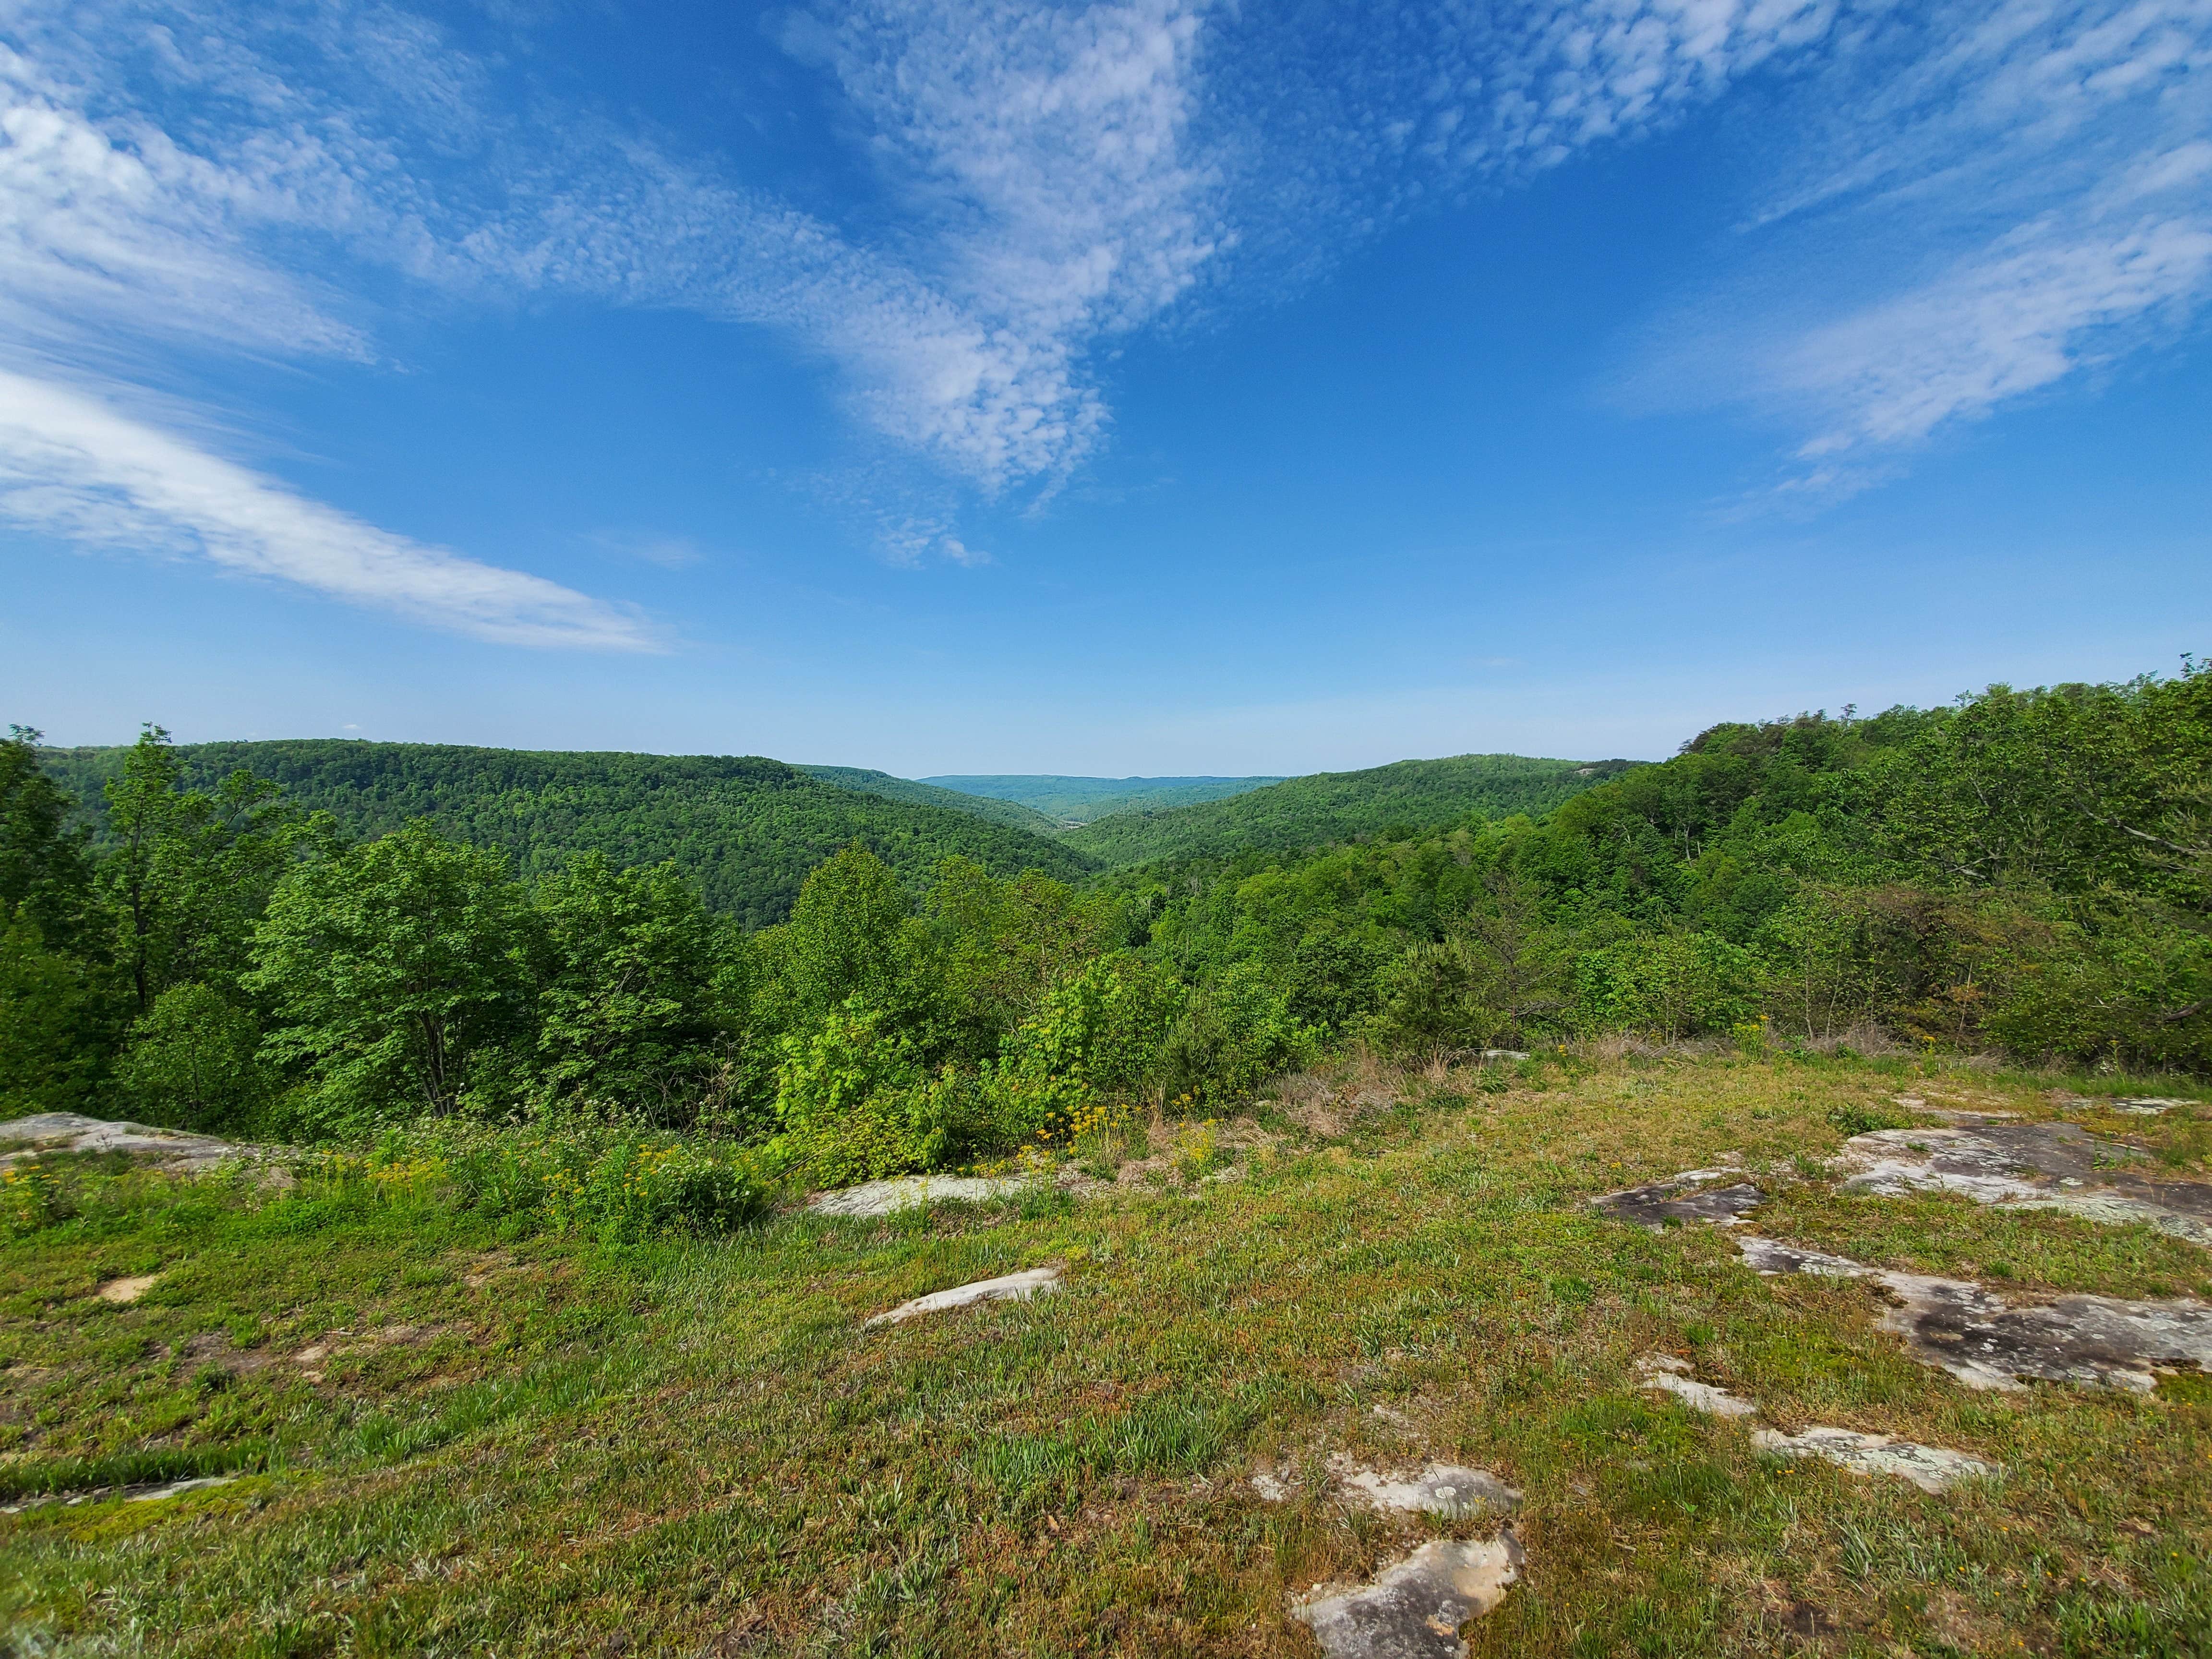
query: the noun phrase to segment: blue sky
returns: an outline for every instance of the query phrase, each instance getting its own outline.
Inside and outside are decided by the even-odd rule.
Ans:
[[[1471,750],[1656,757],[1713,720],[1942,699],[1990,682],[2124,678],[2212,649],[2212,0],[1565,3],[1552,6],[913,3],[832,8],[88,4],[8,3],[0,25],[0,714],[66,742],[119,742],[152,719],[186,738],[313,735],[772,755],[904,773],[1286,774]]]

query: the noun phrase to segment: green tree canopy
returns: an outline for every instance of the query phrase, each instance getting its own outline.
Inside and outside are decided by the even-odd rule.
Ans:
[[[503,854],[446,841],[424,823],[299,866],[279,881],[255,934],[247,988],[269,1002],[277,1018],[264,1050],[277,1064],[303,1067],[321,1090],[323,1109],[356,1121],[417,1111],[452,1113],[471,1086],[494,1088],[529,1026],[536,931],[523,889],[509,879]]]

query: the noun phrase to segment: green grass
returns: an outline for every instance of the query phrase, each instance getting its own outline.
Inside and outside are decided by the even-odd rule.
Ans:
[[[2006,1268],[2008,1285],[2130,1294],[2212,1293],[2212,1256],[2164,1235],[1933,1198],[1883,1200],[1778,1179],[1840,1142],[1832,1114],[1886,1110],[1905,1088],[2048,1114],[2050,1080],[1850,1061],[1730,1059],[1534,1064],[1503,1094],[1444,1076],[1334,1142],[1285,1132],[1224,1182],[844,1222],[792,1216],[730,1240],[609,1249],[459,1213],[430,1185],[197,1188],[97,1165],[74,1171],[79,1215],[0,1249],[0,1426],[11,1492],[137,1468],[244,1468],[240,1480],[157,1504],[46,1503],[0,1519],[0,1623],[14,1653],[1311,1654],[1285,1593],[1369,1573],[1425,1535],[1480,1526],[1379,1517],[1316,1494],[1330,1453],[1401,1468],[1432,1458],[1483,1465],[1524,1489],[1528,1579],[1471,1636],[1475,1655],[2202,1654],[2212,1637],[2212,1389],[2185,1378],[2147,1398],[2041,1386],[2014,1395],[1971,1393],[1874,1332],[1876,1292],[1864,1284],[1753,1276],[1715,1229],[1644,1233],[1590,1212],[1587,1195],[1736,1153],[1772,1171],[1760,1230],[1874,1261],[1948,1273]],[[2006,1477],[1943,1495],[1754,1455],[1745,1426],[1694,1416],[1634,1388],[1636,1356],[1675,1350],[1790,1430],[1814,1421],[1908,1436],[2002,1463]],[[917,1293],[1047,1261],[1066,1267],[1063,1293],[864,1332],[860,1319]],[[1261,1503],[1246,1477],[1280,1463],[1310,1478],[1287,1504]],[[2190,1143],[2194,1120],[2122,1120],[2147,1146]],[[97,1300],[104,1279],[161,1271],[137,1304]]]

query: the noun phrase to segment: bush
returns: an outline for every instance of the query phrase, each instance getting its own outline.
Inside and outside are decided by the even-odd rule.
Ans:
[[[910,1043],[862,994],[854,994],[809,1033],[784,1038],[776,1106],[785,1127],[787,1149],[812,1182],[830,1185],[942,1168],[994,1148],[1008,1138],[974,1073],[948,1062],[932,1073],[919,1064]]]
[[[1430,1056],[1446,1050],[1487,1048],[1510,1034],[1510,1020],[1497,1004],[1495,962],[1475,941],[1459,936],[1443,942],[1414,945],[1383,971],[1380,1006],[1364,1021],[1364,1035],[1375,1047],[1391,1054]]]
[[[1909,1127],[1909,1120],[1863,1104],[1845,1103],[1832,1108],[1827,1115],[1830,1124],[1847,1138],[1881,1130]]]
[[[252,1014],[205,985],[187,982],[166,990],[133,1028],[131,1042],[118,1066],[118,1078],[134,1116],[145,1122],[203,1132],[232,1132],[257,1123],[273,1093],[275,1080],[258,1059],[259,1028]]]
[[[104,1079],[115,1030],[117,1000],[98,969],[77,957],[50,949],[27,916],[0,929],[0,1117],[55,1110],[84,1110],[90,1107]]]
[[[2212,938],[2146,915],[2124,913],[2102,920],[2097,932],[2075,922],[2056,926],[2016,961],[1985,1023],[1989,1032],[2015,1052],[2090,1060],[2108,1058],[2144,1068],[2201,1070],[2212,1064]]]
[[[1245,1098],[1267,1078],[1310,1065],[1320,1056],[1323,1033],[1297,1020],[1283,992],[1271,984],[1260,963],[1248,960],[1233,966],[1218,980],[1193,996],[1163,1044],[1158,1074],[1163,1094],[1200,1103]]]
[[[370,1161],[372,1171],[398,1181],[421,1170],[426,1152],[462,1206],[614,1243],[632,1243],[666,1236],[708,1237],[732,1231],[762,1219],[772,1208],[776,1184],[766,1159],[757,1150],[709,1148],[686,1140],[557,1125],[498,1131],[447,1128],[414,1138],[389,1138]]]
[[[1576,965],[1576,1003],[1578,1019],[1587,1030],[1638,1030],[1665,1042],[1706,1032],[1726,1031],[1756,1017],[1760,976],[1759,960],[1749,951],[1706,932],[1638,937],[1583,954]]]
[[[72,1209],[59,1182],[34,1158],[0,1169],[0,1231],[15,1237],[36,1232],[68,1218]]]
[[[1097,958],[1048,990],[1041,1007],[1007,1036],[998,1064],[985,1066],[980,1082],[991,1123],[1002,1145],[1045,1136],[1072,1135],[1101,1103],[1128,1100],[1153,1088],[1164,1046],[1186,1000],[1182,987],[1164,973],[1124,952]]]

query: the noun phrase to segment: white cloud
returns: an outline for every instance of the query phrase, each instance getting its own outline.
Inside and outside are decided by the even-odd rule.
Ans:
[[[1903,226],[1878,283],[1816,314],[1737,320],[1764,337],[1737,396],[1796,402],[1825,450],[1904,444],[2122,349],[2198,292],[2210,148],[2212,0],[2002,0],[1915,11],[1876,0],[1576,0],[1546,7],[1370,0],[1289,11],[1216,0],[872,0],[786,21],[785,45],[834,78],[843,135],[874,170],[882,199],[805,210],[549,96],[497,52],[474,58],[434,25],[390,8],[276,3],[253,16],[137,0],[1,3],[15,47],[0,51],[0,350],[66,380],[157,379],[173,371],[150,340],[284,356],[375,359],[374,294],[399,277],[469,303],[553,291],[614,305],[676,307],[779,331],[833,368],[860,422],[972,491],[1053,490],[1102,443],[1111,421],[1097,364],[1118,338],[1214,294],[1265,295],[1389,223],[1655,130],[1762,73],[1796,88],[1775,125],[1765,225],[1852,211]],[[870,503],[893,559],[971,558],[941,501]]]
[[[1794,447],[1807,467],[1780,484],[1783,497],[1819,501],[1891,477],[1910,449],[1954,422],[1971,421],[2179,332],[2212,284],[2212,0],[1985,0],[1976,5],[1846,15],[1838,26],[1850,45],[1807,81],[1800,99],[1814,118],[1777,168],[1770,201],[1751,219],[1736,288],[1667,319],[1624,396],[1630,402],[1744,401],[1774,410],[1805,434]]]
[[[1800,453],[1811,459],[1868,445],[1895,445],[1921,441],[1948,420],[1983,416],[2002,401],[2045,387],[2126,344],[2127,325],[2194,298],[2212,279],[2212,223],[2183,219],[2154,219],[2101,236],[2065,238],[2040,225],[2005,239],[1996,247],[1899,299],[1815,330],[1796,344],[1775,370],[1784,385],[1844,412],[1844,421],[1807,443]]]
[[[610,531],[597,533],[587,539],[609,552],[639,560],[667,570],[684,569],[697,565],[707,556],[702,548],[691,538],[647,532]]]
[[[0,518],[26,531],[95,544],[202,556],[230,571],[289,581],[339,599],[379,608],[479,638],[526,646],[634,651],[656,648],[652,635],[635,615],[538,577],[483,563],[378,529],[122,414],[82,392],[0,369]]]
[[[357,329],[327,314],[309,285],[255,254],[247,240],[255,232],[330,216],[330,194],[346,191],[310,147],[285,134],[262,135],[246,167],[231,167],[185,150],[143,119],[125,119],[105,130],[70,102],[69,93],[21,54],[0,46],[0,321],[16,341],[52,349],[95,350],[112,331],[179,336],[225,347],[362,357],[368,349]]]
[[[1064,8],[978,0],[933,7],[873,6],[796,21],[786,33],[791,48],[834,70],[910,225],[915,270],[969,324],[877,356],[896,368],[869,400],[876,422],[896,435],[940,450],[988,489],[1035,475],[1062,475],[1093,447],[1106,422],[1103,405],[1079,365],[1094,339],[1146,323],[1186,293],[1222,244],[1216,174],[1189,155],[1186,137],[1200,90],[1195,64],[1200,11],[1182,0],[1146,0]]]

